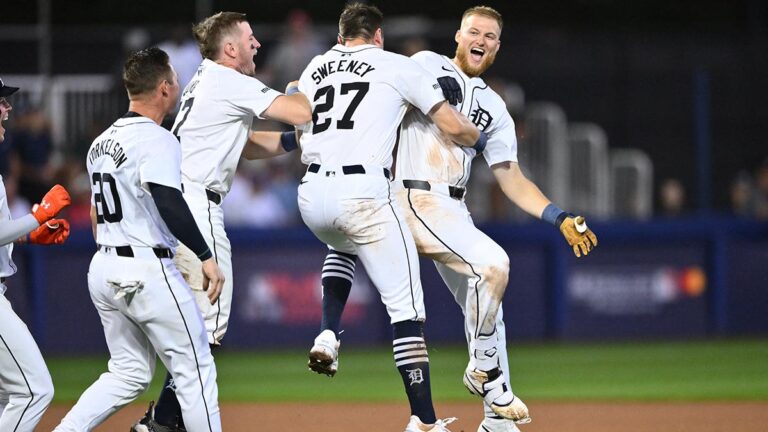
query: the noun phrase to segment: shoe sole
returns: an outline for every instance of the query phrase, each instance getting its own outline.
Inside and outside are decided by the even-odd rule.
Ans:
[[[335,360],[331,355],[323,351],[316,351],[312,350],[309,354],[309,358],[308,365],[309,369],[319,374],[322,374],[331,377],[335,376],[337,370],[333,369],[332,366]]]

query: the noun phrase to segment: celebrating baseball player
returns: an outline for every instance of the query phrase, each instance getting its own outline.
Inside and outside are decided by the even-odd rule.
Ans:
[[[420,254],[433,259],[440,274],[464,312],[470,359],[463,380],[470,392],[482,397],[485,405],[485,417],[477,431],[518,431],[516,424],[531,421],[527,407],[511,390],[501,303],[508,281],[509,259],[503,248],[475,227],[464,201],[472,158],[481,152],[507,197],[527,212],[558,227],[577,257],[588,254],[597,244],[596,238],[581,217],[576,218],[553,205],[532,182],[525,177],[517,163],[517,144],[514,124],[502,99],[479,77],[494,61],[500,45],[502,19],[499,13],[490,7],[479,6],[468,9],[463,15],[460,28],[456,33],[457,50],[453,60],[431,52],[416,53],[412,58],[436,78],[450,102],[488,134],[489,140],[484,151],[458,146],[443,137],[431,119],[416,110],[409,112],[402,122],[396,166],[399,189],[396,194]],[[351,277],[330,286],[323,280],[324,289],[322,334],[338,334],[341,311],[351,288]],[[332,376],[338,368],[338,344],[323,343],[323,338],[318,336],[309,358],[323,352],[331,362],[314,370]],[[326,268],[352,276],[355,257],[330,251],[326,259]]]
[[[393,329],[393,349],[396,366],[401,375],[409,401],[412,415],[406,431],[444,431],[450,420],[438,420],[432,406],[428,355],[423,334],[425,315],[416,248],[400,208],[393,200],[390,168],[399,125],[409,107],[427,117],[448,139],[480,151],[485,147],[487,137],[446,102],[437,81],[412,60],[383,50],[382,14],[375,6],[357,3],[347,5],[339,18],[338,44],[324,54],[314,58],[301,75],[298,89],[312,99],[312,122],[301,128],[302,161],[309,167],[299,186],[299,205],[303,221],[331,251],[323,269],[324,292],[351,280],[354,269],[354,257],[359,256],[389,313]],[[337,335],[329,330],[318,337],[330,352],[310,355],[310,367],[323,367],[332,361],[338,347]]]
[[[310,102],[300,93],[285,95],[268,87],[253,77],[255,70],[254,56],[260,46],[244,14],[232,12],[220,12],[205,19],[192,28],[204,59],[193,78],[183,91],[179,111],[171,131],[180,140],[182,157],[181,166],[184,197],[204,238],[225,276],[225,281],[221,296],[213,305],[207,304],[199,283],[199,257],[183,246],[178,249],[175,261],[195,292],[205,321],[209,345],[219,345],[226,332],[230,315],[233,287],[230,242],[224,229],[224,217],[221,204],[231,187],[236,168],[245,148],[254,118],[270,119],[296,125],[308,122],[311,118]],[[184,426],[174,392],[181,385],[168,374],[157,404],[132,430],[139,432],[150,430],[141,423],[182,431]]]
[[[221,432],[215,365],[209,347],[204,323],[192,292],[172,261],[177,240],[185,244],[202,262],[203,283],[211,303],[215,302],[221,290],[224,278],[181,193],[181,154],[177,139],[160,125],[163,118],[174,109],[179,96],[177,77],[166,53],[155,47],[133,53],[124,64],[123,80],[130,99],[129,111],[95,139],[87,154],[86,164],[92,183],[91,217],[98,247],[89,267],[88,278],[89,292],[102,321],[110,356],[108,371],[89,387],[55,430],[59,432],[89,432],[118,410],[138,397],[150,384],[158,354],[178,386],[177,394],[187,431]]]
[[[16,273],[17,269],[12,259],[14,242],[46,245],[61,244],[69,237],[69,223],[64,219],[54,219],[59,212],[70,203],[70,196],[62,186],[56,185],[44,196],[40,204],[35,206],[32,213],[13,220],[10,212],[4,183],[0,175],[0,261],[0,431],[32,432],[52,400],[54,390],[52,380],[40,351],[26,325],[15,313],[5,295],[6,290],[5,279]],[[2,123],[8,119],[12,106],[6,98],[18,91],[17,87],[6,86],[0,78],[0,144],[4,141],[5,130]]]

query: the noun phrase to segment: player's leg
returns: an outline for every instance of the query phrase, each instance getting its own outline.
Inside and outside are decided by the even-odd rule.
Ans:
[[[163,305],[164,313],[141,324],[161,359],[172,376],[176,397],[182,412],[183,423],[187,431],[216,432],[221,430],[220,415],[218,401],[217,375],[213,357],[209,347],[206,329],[193,295],[178,271],[169,259],[158,260],[159,286],[156,302]]]
[[[322,295],[322,316],[320,334],[315,338],[312,348],[310,349],[308,366],[310,370],[333,377],[338,370],[338,354],[340,343],[340,324],[343,311],[351,290],[357,258],[355,254],[329,248],[329,251],[325,258],[321,275]],[[351,246],[348,250],[354,250]]]
[[[146,336],[140,327],[120,310],[117,302],[128,302],[125,298],[114,300],[116,292],[108,283],[106,279],[113,276],[120,278],[116,273],[119,269],[122,274],[129,275],[133,272],[132,280],[145,280],[145,270],[131,258],[121,258],[97,253],[92,260],[88,276],[90,294],[101,319],[110,356],[107,372],[102,374],[82,395],[57,427],[55,432],[75,432],[90,431],[104,421],[111,415],[137,398],[148,387],[153,375],[156,357],[155,352]],[[132,304],[140,309],[145,305],[153,303],[152,295],[145,285],[141,291],[133,295]],[[151,297],[145,300],[141,297]]]
[[[345,203],[346,210],[343,214],[348,215],[346,235],[355,245],[359,256],[372,282],[378,290],[390,316],[393,330],[393,353],[397,369],[400,373],[413,415],[425,424],[434,424],[437,420],[432,402],[429,361],[423,330],[425,315],[418,256],[415,244],[398,204],[391,199],[390,183],[385,184],[385,188],[379,188],[379,184],[372,182],[368,189],[374,193],[371,200],[359,201],[353,200]]]
[[[210,200],[204,186],[190,182],[185,184],[184,197],[198,226],[224,275],[225,280],[221,295],[215,304],[211,305],[207,298],[207,294],[202,288],[202,275],[199,270],[201,265],[195,254],[183,245],[179,245],[174,261],[194,294],[205,322],[207,332],[208,342],[211,346],[219,346],[226,332],[231,310],[231,304],[233,293],[233,273],[231,257],[231,245],[224,228],[224,218],[221,206]],[[145,420],[149,417],[160,425],[171,427],[184,427],[183,418],[176,394],[176,385],[170,372],[167,372],[161,392],[153,409],[148,410]]]
[[[505,417],[519,419],[522,414],[514,402],[515,398],[499,365],[497,322],[497,315],[508,282],[509,260],[505,251],[489,237],[475,227],[464,204],[450,197],[421,190],[405,189],[398,193],[399,200],[406,209],[407,220],[419,247],[419,252],[435,260],[441,275],[460,306],[465,317],[465,329],[468,340],[470,358],[464,381],[468,388],[489,403],[497,414]]]
[[[54,390],[50,375],[42,356],[34,340],[27,327],[15,313],[8,301],[2,293],[4,287],[0,286],[0,395],[5,407],[0,407],[0,431],[33,431],[52,399]]]

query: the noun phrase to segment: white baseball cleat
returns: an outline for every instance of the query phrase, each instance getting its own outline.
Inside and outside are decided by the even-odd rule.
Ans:
[[[422,423],[418,416],[412,415],[408,424],[406,427],[405,432],[451,432],[446,426],[451,423],[458,419],[454,417],[443,419],[439,419],[433,424],[426,424]]]
[[[476,432],[520,432],[520,430],[517,426],[512,420],[505,419],[489,418],[487,416],[479,426]]]
[[[309,356],[308,366],[310,370],[332,377],[337,373],[339,361],[338,360],[338,354],[340,343],[336,338],[335,333],[331,330],[324,330],[314,339],[314,345],[309,352]]]
[[[494,380],[489,380],[487,372],[476,369],[466,368],[463,380],[465,386],[471,393],[483,398],[486,403],[490,406],[494,413],[506,419],[512,420],[516,423],[521,424],[525,424],[531,421],[527,406],[518,398],[513,394],[506,384],[503,374],[499,370],[499,374]]]

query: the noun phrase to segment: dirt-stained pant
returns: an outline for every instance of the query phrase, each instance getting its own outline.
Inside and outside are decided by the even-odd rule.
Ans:
[[[387,309],[392,323],[410,320],[425,321],[422,286],[420,281],[418,256],[414,242],[400,209],[391,192],[391,182],[384,176],[383,168],[365,166],[366,174],[343,174],[343,168],[322,166],[318,173],[307,172],[299,186],[298,201],[303,220],[318,238],[336,251],[358,255]]]
[[[497,366],[501,367],[509,386],[509,369],[507,359],[505,333],[501,303],[507,286],[509,269],[509,258],[503,248],[475,226],[464,201],[453,198],[440,191],[447,191],[447,185],[433,185],[431,191],[404,188],[395,183],[397,200],[405,214],[405,218],[414,238],[419,254],[434,261],[437,269],[465,315],[465,329],[470,356],[470,366],[486,371]]]

